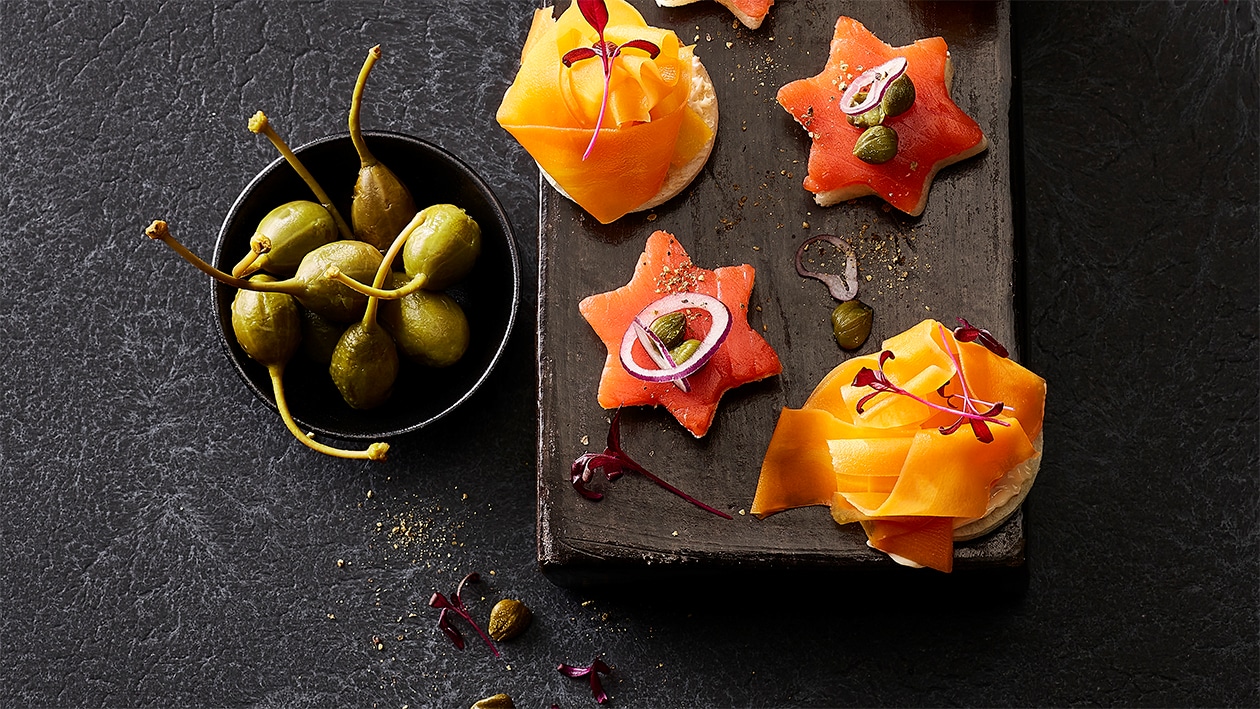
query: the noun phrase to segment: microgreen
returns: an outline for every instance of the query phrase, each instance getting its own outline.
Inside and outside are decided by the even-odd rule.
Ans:
[[[602,471],[610,483],[628,472],[638,473],[656,484],[700,508],[726,519],[733,519],[730,515],[701,502],[649,472],[626,454],[621,448],[619,426],[620,408],[614,413],[610,426],[606,449],[601,453],[585,453],[573,462],[571,469],[571,481],[574,488],[586,498],[595,501],[603,499],[604,495],[585,486],[591,481],[595,471]]]
[[[613,61],[617,58],[624,49],[636,49],[646,52],[653,60],[659,55],[660,49],[655,43],[641,39],[631,40],[619,45],[604,38],[604,31],[609,20],[609,13],[604,0],[576,0],[579,10],[589,25],[597,32],[598,40],[589,47],[578,47],[563,55],[562,61],[566,68],[571,68],[575,62],[596,57],[600,58],[603,72],[604,84],[600,110],[593,135],[583,155],[584,161],[592,151],[601,128],[607,107]]]
[[[864,366],[857,374],[853,382],[854,387],[869,387],[875,391],[862,397],[856,404],[856,413],[863,414],[865,405],[878,394],[889,393],[906,396],[934,410],[959,415],[955,421],[938,429],[944,436],[957,432],[963,423],[968,423],[979,441],[989,443],[995,440],[987,425],[991,423],[1009,427],[1009,423],[995,417],[1006,408],[1002,402],[990,404],[972,397],[959,359],[949,344],[949,338],[943,327],[937,326],[942,344],[955,367],[958,385],[963,393],[951,395],[944,392],[948,382],[940,387],[937,392],[945,401],[947,405],[938,404],[924,399],[892,383],[884,372],[884,365],[889,360],[895,359],[894,352],[887,350],[880,353],[878,372]],[[960,398],[961,407],[954,407],[953,398]],[[990,407],[983,412],[978,408],[980,404]]]
[[[608,698],[602,687],[599,674],[608,674],[612,669],[597,656],[591,665],[585,667],[571,666],[561,662],[557,667],[557,671],[571,678],[589,677],[589,682],[593,696],[597,703],[604,704]]]
[[[460,582],[450,600],[439,592],[435,592],[429,601],[429,606],[441,609],[438,621],[438,626],[442,631],[455,645],[459,649],[464,649],[465,643],[461,632],[452,624],[448,615],[448,611],[455,613],[469,623],[480,636],[496,657],[501,656],[493,642],[473,619],[463,604],[461,597],[465,584],[470,582],[475,583],[480,580],[479,573],[473,572],[465,576]]]
[[[957,317],[960,327],[953,329],[954,338],[959,342],[977,342],[999,357],[1006,358],[1010,355],[1007,350],[989,331],[974,327],[965,319]]]

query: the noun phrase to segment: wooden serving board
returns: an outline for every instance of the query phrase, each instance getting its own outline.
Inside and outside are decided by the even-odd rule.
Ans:
[[[799,408],[822,376],[848,357],[833,340],[828,314],[836,304],[822,283],[797,276],[792,257],[802,240],[823,232],[851,238],[860,258],[861,299],[875,309],[875,329],[860,354],[876,352],[881,341],[931,316],[951,325],[957,315],[987,328],[1010,347],[1016,346],[1015,257],[1008,115],[1011,95],[1010,14],[1008,4],[807,2],[783,0],[757,32],[736,25],[729,11],[709,1],[670,10],[634,0],[650,24],[674,29],[684,42],[694,42],[717,88],[721,118],[714,152],[700,177],[679,196],[658,208],[603,226],[540,179],[539,326],[538,557],[542,570],[561,585],[590,584],[694,570],[832,569],[848,572],[887,571],[893,563],[867,546],[860,526],[836,526],[825,507],[797,508],[760,521],[749,514],[760,465],[782,407]],[[607,351],[576,309],[581,298],[625,284],[649,235],[656,228],[674,233],[699,267],[749,263],[757,269],[749,321],[781,355],[783,375],[728,392],[706,437],[697,441],[662,408],[631,407],[622,413],[622,443],[627,453],[661,477],[734,517],[728,521],[700,510],[643,479],[632,475],[602,486],[607,496],[597,504],[579,496],[568,480],[571,462],[585,451],[602,451],[611,413],[600,408],[595,395]],[[991,142],[987,151],[939,173],[922,217],[909,218],[872,197],[821,209],[802,187],[809,147],[808,135],[774,99],[780,85],[822,71],[837,16],[854,17],[894,47],[939,34],[948,42],[956,69],[952,97],[982,127]],[[955,573],[1023,565],[1023,513],[1019,513],[988,537],[957,545]]]

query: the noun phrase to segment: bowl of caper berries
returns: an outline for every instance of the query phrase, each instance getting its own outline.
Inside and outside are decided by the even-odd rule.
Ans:
[[[232,279],[213,282],[212,306],[226,352],[248,387],[301,430],[352,440],[378,440],[414,431],[440,418],[468,399],[488,377],[506,346],[519,302],[519,263],[511,225],[491,189],[470,167],[438,146],[397,132],[329,136],[302,146],[264,168],[241,193],[225,219],[213,255],[213,265]],[[261,113],[250,128],[270,131]]]
[[[399,132],[362,132],[359,117],[365,82],[381,51],[373,46],[362,67],[352,95],[348,133],[321,138],[292,151],[261,111],[249,120],[250,131],[267,137],[282,155],[256,175],[242,191],[225,218],[209,264],[175,239],[166,221],[156,220],[145,231],[213,278],[212,306],[225,351],[248,388],[277,410],[287,429],[307,447],[342,458],[384,460],[390,446],[383,439],[411,432],[439,419],[470,398],[488,377],[507,345],[519,303],[520,279],[518,255],[510,223],[490,187],[463,161],[437,145]],[[362,449],[340,448],[316,439],[315,434],[374,442]]]

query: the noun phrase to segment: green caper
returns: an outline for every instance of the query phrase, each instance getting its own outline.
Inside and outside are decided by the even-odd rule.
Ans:
[[[383,404],[389,397],[398,374],[399,360],[396,346],[389,334],[375,321],[368,323],[360,321],[353,324],[345,331],[334,350],[329,366],[329,373],[346,403],[354,409],[370,409]]]
[[[470,339],[470,328],[466,317],[459,305],[446,294],[420,290],[397,300],[382,301],[380,316],[381,322],[394,338],[399,350],[409,359],[424,366],[443,367],[455,364],[467,350]],[[408,281],[403,274],[393,273],[393,282],[395,287]]]
[[[349,116],[349,125],[352,141],[360,158],[361,166],[354,189],[351,207],[351,221],[356,238],[371,244],[382,250],[386,249],[416,212],[416,205],[410,192],[397,176],[371,153],[361,133],[360,112],[364,87],[372,68],[381,55],[379,45],[370,49],[354,88]]]
[[[280,281],[248,281],[218,270],[190,251],[170,233],[168,224],[162,220],[155,220],[144,232],[149,238],[161,241],[194,266],[221,282],[237,288],[256,291],[287,293],[294,296],[302,306],[336,322],[348,322],[362,315],[367,305],[368,297],[345,287],[338,281],[325,275],[331,271],[349,279],[370,279],[383,260],[381,252],[365,242],[350,240],[337,241],[318,247],[305,256],[293,277]]]
[[[853,155],[865,162],[872,164],[880,164],[885,163],[893,159],[897,153],[898,139],[896,131],[887,126],[878,125],[867,129],[859,137],[853,149]]]
[[[329,278],[361,294],[368,295],[384,300],[393,300],[402,298],[421,289],[440,291],[460,280],[471,270],[480,252],[481,238],[479,225],[460,208],[447,203],[431,206],[416,214],[396,238],[403,241],[403,261],[409,280],[398,287],[386,290],[371,287],[358,279],[333,271],[326,273]]]
[[[373,443],[367,449],[358,451],[336,448],[316,441],[300,429],[291,414],[287,404],[283,381],[285,367],[298,347],[301,339],[301,327],[298,303],[292,295],[275,292],[261,292],[241,289],[233,300],[231,319],[233,330],[238,342],[249,356],[267,368],[272,385],[276,406],[288,430],[303,444],[319,452],[342,458],[377,460],[384,460],[389,449],[386,443]],[[251,279],[250,283],[269,283],[275,281],[269,276],[260,273]]]
[[[381,301],[374,297],[369,297],[361,320],[350,325],[342,335],[333,351],[329,367],[329,374],[347,404],[354,409],[370,409],[382,405],[390,396],[399,371],[398,349],[393,338],[377,319]],[[380,287],[391,276],[390,265],[401,248],[406,237],[399,235],[379,262],[378,268],[372,279],[373,287]]]
[[[365,242],[350,240],[332,242],[314,250],[305,256],[291,281],[302,284],[302,291],[293,293],[302,305],[335,322],[346,322],[358,318],[364,311],[367,301],[366,297],[325,276],[327,270],[334,266],[344,273],[359,279],[370,279],[381,263],[381,252]]]
[[[865,129],[873,127],[882,123],[886,115],[881,107],[878,105],[860,114],[847,116],[848,122],[852,125]]]
[[[262,219],[250,240],[251,251],[232,269],[232,276],[245,277],[259,270],[282,276],[289,276],[294,273],[305,255],[316,248],[337,239],[338,231],[332,216],[322,205],[306,200],[298,200],[283,204],[272,210]]]
[[[904,74],[889,85],[879,107],[885,116],[895,116],[905,112],[912,106],[916,96],[914,85],[908,75]]]
[[[840,303],[833,311],[831,315],[834,336],[838,344],[846,350],[853,350],[862,346],[868,338],[871,331],[873,319],[873,308],[855,299]]]
[[[269,367],[287,363],[299,346],[301,339],[301,324],[298,305],[294,297],[284,293],[251,291],[242,289],[234,297],[231,308],[231,322],[237,341],[248,356],[264,366]],[[259,273],[249,280],[253,283],[266,283],[275,282],[274,278]]]
[[[673,348],[679,344],[686,328],[686,316],[681,312],[673,312],[656,318],[648,327],[663,342],[666,348]]]
[[[402,254],[407,275],[413,279],[422,274],[427,276],[425,288],[429,290],[443,290],[464,277],[472,268],[480,252],[481,236],[479,225],[463,209],[451,204],[438,204],[423,209],[414,221]]]
[[[670,355],[676,364],[681,364],[691,358],[699,348],[701,344],[700,340],[696,339],[687,339],[676,347],[670,349]]]
[[[327,366],[330,362],[335,348],[346,328],[345,324],[333,322],[308,309],[302,309],[302,352],[315,363]]]

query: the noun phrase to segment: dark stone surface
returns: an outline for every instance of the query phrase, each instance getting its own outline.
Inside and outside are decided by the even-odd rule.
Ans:
[[[352,82],[367,45],[386,47],[370,91],[367,126],[405,131],[442,143],[492,180],[518,231],[525,273],[536,269],[536,170],[492,120],[528,24],[521,8],[450,0],[442,3],[5,3],[0,6],[0,240],[11,260],[0,273],[0,538],[4,543],[0,702],[7,706],[460,706],[502,690],[526,706],[590,706],[582,684],[554,673],[555,662],[585,663],[600,651],[616,669],[607,682],[615,706],[927,704],[1260,704],[1260,538],[1257,531],[1257,215],[1257,7],[1248,3],[1016,5],[1014,15],[1022,94],[1027,362],[1051,382],[1043,473],[1028,505],[1028,590],[1006,603],[958,603],[919,583],[887,598],[842,585],[788,584],[753,602],[734,583],[617,597],[559,590],[535,570],[533,293],[526,289],[522,321],[503,364],[467,409],[396,443],[393,459],[380,467],[325,460],[299,446],[237,379],[215,338],[204,278],[140,235],[148,220],[165,216],[204,254],[238,189],[272,157],[272,148],[244,130],[248,115],[262,107],[294,145],[341,129]],[[436,630],[426,599],[476,568],[488,580],[465,597],[481,620],[498,597],[517,596],[535,608],[535,625],[496,661],[476,644],[459,653]],[[729,22],[716,6],[683,11],[706,22]]]

